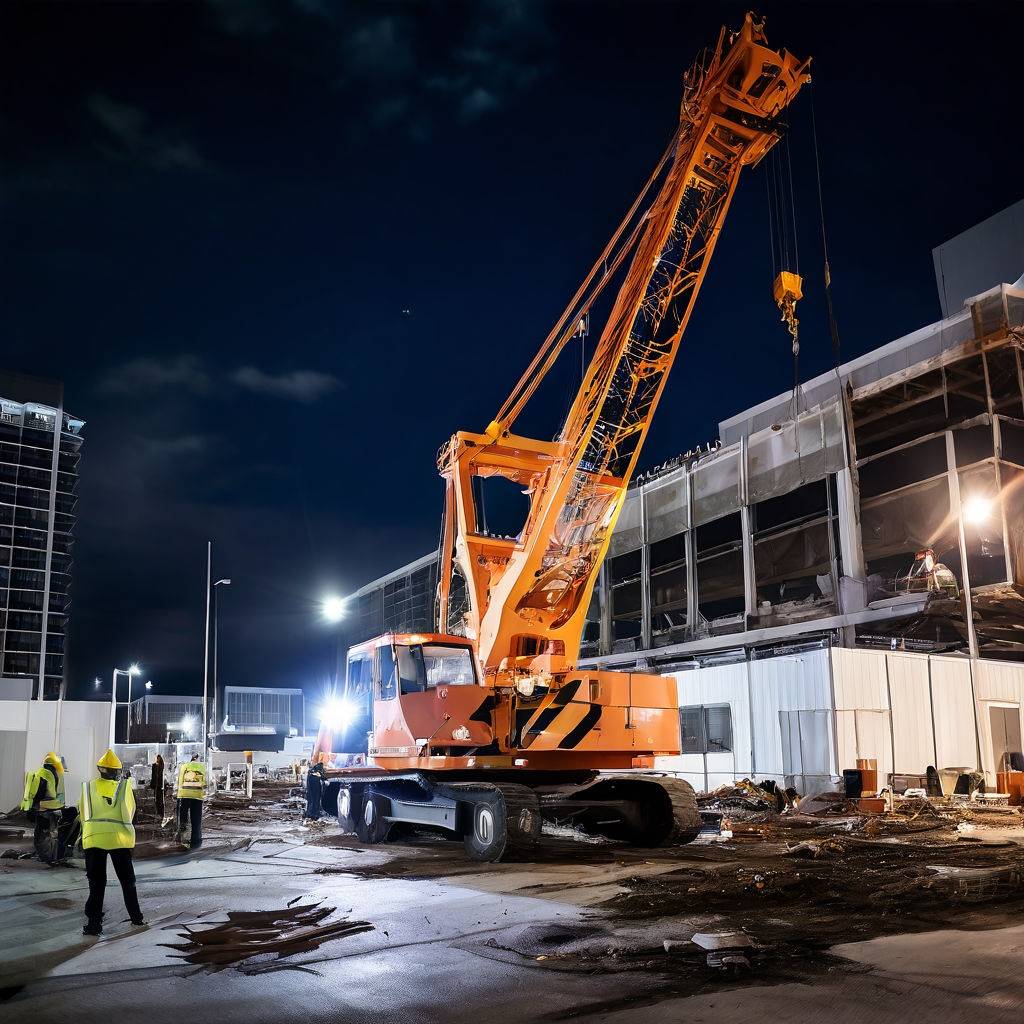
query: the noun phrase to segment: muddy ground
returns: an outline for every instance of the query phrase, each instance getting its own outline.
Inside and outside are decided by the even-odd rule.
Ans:
[[[183,951],[203,961],[189,946],[206,923],[260,914],[260,922],[301,912],[325,931],[307,942],[273,947],[274,969],[317,973],[373,947],[392,950],[398,928],[409,942],[476,962],[479,985],[510,985],[517,976],[551,979],[534,1014],[509,1019],[559,1020],[623,1015],[640,1006],[670,1006],[674,1000],[769,986],[815,983],[835,985],[873,969],[845,950],[880,937],[941,932],[1010,934],[1024,917],[1024,821],[1018,811],[989,811],[923,802],[906,803],[899,814],[871,816],[831,813],[818,816],[727,808],[726,835],[707,835],[693,844],[642,850],[581,836],[568,829],[548,829],[528,862],[484,866],[467,860],[461,844],[432,834],[398,829],[387,844],[365,849],[332,822],[302,823],[300,799],[285,785],[262,785],[251,800],[218,796],[207,807],[204,850],[184,857],[173,838],[173,823],[157,824],[146,793],[140,794],[140,892],[162,901],[165,936],[131,954],[150,971]],[[76,916],[82,885],[65,869],[54,874],[55,884],[14,895],[12,904],[34,914]],[[708,952],[690,940],[700,933],[728,933],[737,955],[720,967],[709,963]],[[0,826],[0,848],[24,852],[29,837],[12,821]],[[232,970],[248,975],[271,969],[256,944],[252,963]],[[423,987],[378,991],[381,998],[423,999]],[[213,871],[236,872],[240,863],[252,870],[219,890]],[[189,925],[198,885],[215,899]],[[46,987],[19,987],[16,1002],[44,995]]]

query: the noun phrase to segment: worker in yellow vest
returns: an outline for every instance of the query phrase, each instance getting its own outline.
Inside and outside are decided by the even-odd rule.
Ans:
[[[65,768],[61,757],[52,750],[46,756],[40,768],[26,773],[23,797],[19,806],[34,824],[34,848],[39,859],[53,866],[64,859],[68,841],[76,825],[77,812],[72,808],[65,808]]]
[[[109,749],[97,763],[99,778],[83,783],[80,813],[82,828],[82,839],[89,890],[85,911],[87,920],[82,934],[98,937],[102,932],[103,904],[106,881],[106,862],[108,855],[122,888],[125,906],[133,925],[141,926],[146,924],[139,906],[132,857],[135,841],[134,817],[136,808],[131,778],[121,778],[121,760]]]
[[[206,767],[197,754],[179,764],[176,784],[178,838],[183,844],[185,831],[190,825],[190,849],[198,849],[202,844],[202,811],[206,785]]]

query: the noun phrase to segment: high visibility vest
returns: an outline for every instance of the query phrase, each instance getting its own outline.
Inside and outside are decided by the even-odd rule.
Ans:
[[[26,772],[23,798],[19,805],[21,810],[28,811],[33,809],[40,786],[44,786],[44,791],[38,803],[38,810],[51,810],[63,808],[65,804],[65,796],[63,775],[41,768]],[[56,783],[53,781],[56,774]]]
[[[178,769],[176,795],[177,799],[204,799],[206,783],[206,773],[205,766],[200,762],[192,760],[179,765]]]
[[[47,781],[47,794],[40,802],[39,806],[41,810],[54,810],[63,808],[65,804],[65,795],[64,776],[63,772],[50,771],[44,768],[39,772]],[[56,777],[56,785],[52,782]]]
[[[100,779],[94,779],[83,784],[80,811],[83,849],[97,848],[106,850],[129,849],[135,847],[135,831],[132,820],[136,808],[130,780],[124,779],[119,781]]]

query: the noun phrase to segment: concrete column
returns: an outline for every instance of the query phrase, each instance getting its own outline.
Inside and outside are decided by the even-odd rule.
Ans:
[[[753,513],[750,507],[748,495],[747,436],[741,437],[740,459],[740,503],[744,582],[745,614],[748,621],[757,614],[756,579],[753,542]]]
[[[961,586],[964,598],[965,616],[968,634],[969,654],[972,659],[977,659],[979,655],[978,643],[973,620],[973,608],[965,534],[960,495],[959,480],[956,464],[953,431],[945,431],[947,462],[947,473],[950,501],[950,512],[957,524],[959,548],[961,563]]]

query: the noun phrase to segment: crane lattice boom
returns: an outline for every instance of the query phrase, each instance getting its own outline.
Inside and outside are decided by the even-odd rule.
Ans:
[[[695,302],[743,166],[755,165],[782,136],[781,115],[807,79],[808,63],[766,47],[762,25],[748,15],[740,32],[721,32],[715,51],[686,72],[679,127],[643,190],[523,376],[484,434],[457,432],[439,454],[439,468],[446,481],[446,508],[439,590],[439,630],[474,637],[486,675],[554,672],[574,663],[592,591],[638,457]],[[612,282],[621,282],[568,415],[555,441],[532,440],[512,432],[516,419],[603,292]],[[518,538],[488,537],[474,499],[474,477],[502,476],[523,486],[531,503],[526,521]],[[466,587],[465,608],[456,606],[454,584]]]

